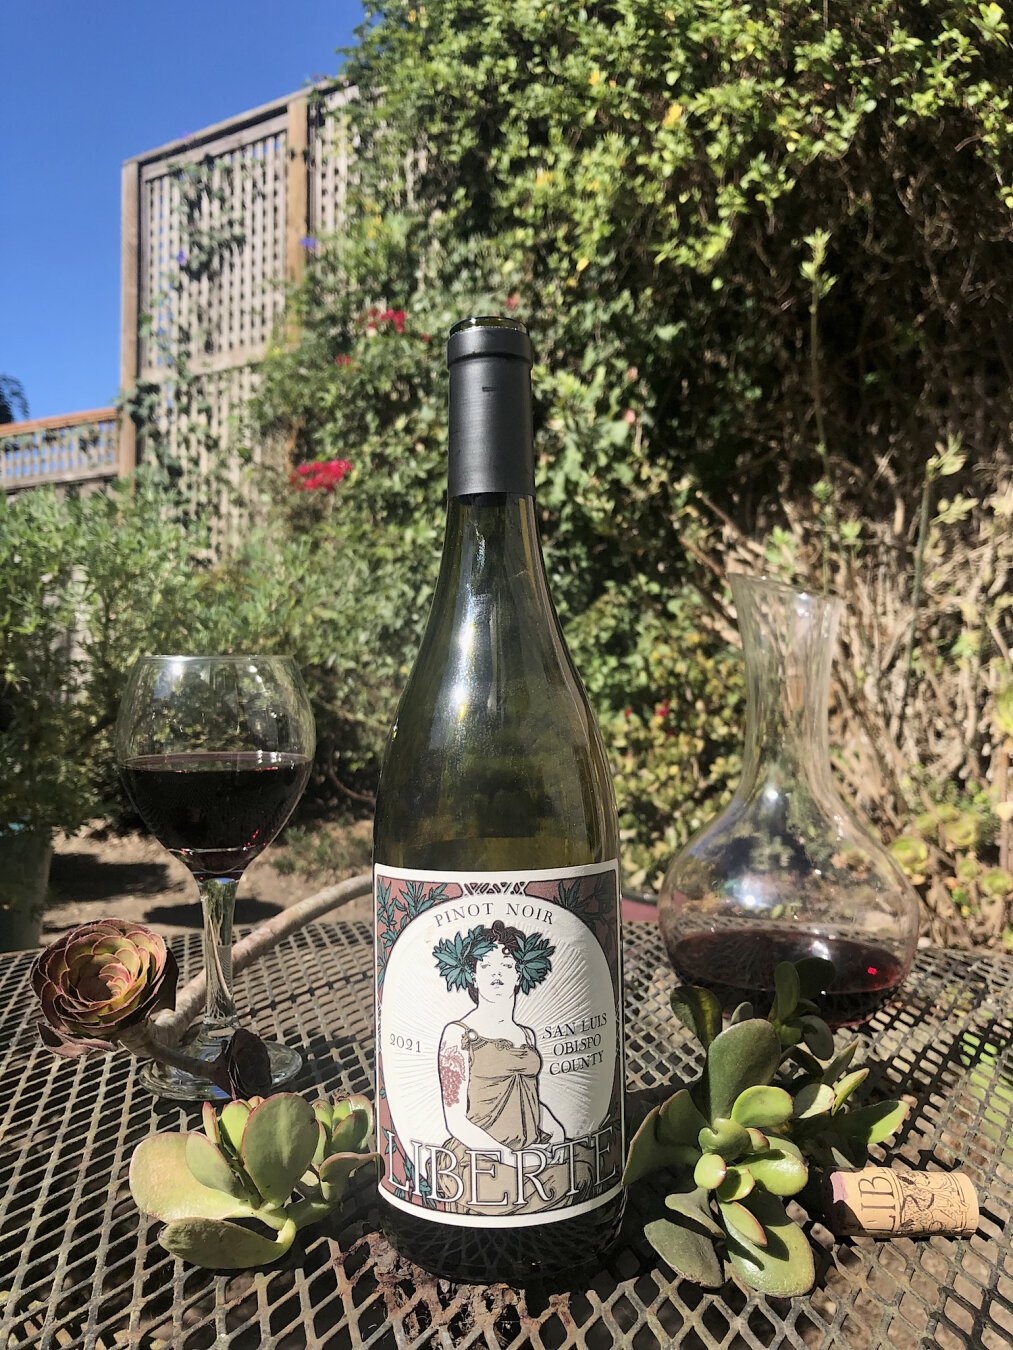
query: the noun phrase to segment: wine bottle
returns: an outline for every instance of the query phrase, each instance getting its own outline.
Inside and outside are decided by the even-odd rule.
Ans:
[[[384,1163],[379,1189],[383,1228],[400,1253],[431,1271],[454,1280],[522,1280],[573,1268],[599,1256],[617,1234],[624,1204],[620,1181],[624,1155],[623,1037],[617,816],[607,760],[588,700],[567,652],[547,587],[535,516],[529,337],[515,319],[473,318],[453,326],[447,346],[450,381],[449,488],[445,547],[429,620],[387,743],[377,797],[374,837],[378,1144]]]

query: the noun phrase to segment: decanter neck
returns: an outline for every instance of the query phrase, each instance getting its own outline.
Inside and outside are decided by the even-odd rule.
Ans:
[[[744,646],[747,688],[747,711],[743,773],[738,795],[750,796],[766,784],[779,790],[791,781],[817,789],[833,790],[829,759],[828,710],[830,673],[841,602],[836,598],[795,591],[774,582],[738,576],[730,577]]]

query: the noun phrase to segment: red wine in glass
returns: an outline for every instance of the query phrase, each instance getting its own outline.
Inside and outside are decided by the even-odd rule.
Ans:
[[[312,761],[305,755],[277,752],[243,751],[231,753],[199,752],[136,756],[124,762],[122,771],[130,797],[151,832],[198,876],[239,876],[277,834],[301,796],[309,776]]]
[[[677,941],[671,951],[673,965],[685,982],[710,988],[719,998],[726,1013],[748,1000],[765,1013],[774,996],[774,971],[778,963],[816,956],[832,960],[837,973],[833,984],[819,999],[822,1014],[830,1026],[860,1025],[884,1005],[903,978],[903,965],[894,954],[879,945],[860,940],[754,925],[690,935]]]
[[[296,665],[289,657],[252,655],[148,656],[139,659],[130,675],[117,722],[116,757],[127,791],[150,831],[193,872],[203,912],[203,943],[207,993],[203,1023],[185,1038],[183,1047],[190,1058],[217,1059],[240,1025],[232,993],[232,929],[236,889],[248,864],[270,844],[294,808],[308,780],[315,746],[315,730],[308,695]],[[157,1064],[143,1069],[141,1080],[160,1094],[187,1101],[223,1095],[209,1080],[180,1065]],[[294,1048],[267,1041],[273,1086],[291,1080],[303,1061]]]

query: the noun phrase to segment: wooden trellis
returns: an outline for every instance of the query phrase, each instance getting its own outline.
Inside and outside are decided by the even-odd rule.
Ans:
[[[146,454],[146,443],[158,438],[161,452],[178,463],[183,491],[195,501],[205,496],[214,458],[218,472],[236,473],[240,447],[259,460],[264,451],[243,436],[243,410],[257,383],[257,367],[283,317],[286,284],[299,280],[315,236],[339,231],[344,217],[351,135],[340,113],[355,91],[326,85],[281,99],[127,161],[122,175],[122,293],[121,388],[150,390],[155,411],[139,438],[132,423],[121,427],[121,460],[128,469]],[[199,173],[200,191],[190,193],[191,215],[185,221],[185,173]],[[180,398],[181,360],[188,364],[190,406]],[[194,249],[214,250],[213,266],[201,265]],[[228,530],[228,493],[222,493],[223,527]]]

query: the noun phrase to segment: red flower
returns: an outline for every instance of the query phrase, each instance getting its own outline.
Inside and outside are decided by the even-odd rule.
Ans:
[[[321,461],[297,466],[290,476],[290,482],[300,491],[322,490],[328,492],[333,492],[335,487],[345,478],[353,467],[348,460],[338,459],[329,461]]]
[[[656,706],[655,712],[657,716],[662,719],[666,718],[668,716],[670,709],[670,702],[666,700]]]
[[[352,364],[352,357],[346,354],[342,354],[334,357],[334,364],[339,367],[344,367]]]
[[[378,322],[387,322],[391,323],[398,334],[402,334],[405,328],[406,312],[402,309],[387,309],[378,315]]]
[[[420,336],[421,340],[425,343],[429,343],[431,340],[431,334],[427,333],[421,333]]]
[[[381,323],[389,323],[399,335],[405,331],[406,315],[405,309],[396,309],[390,308],[383,310],[371,306],[363,317],[366,324],[367,333],[375,333]]]

